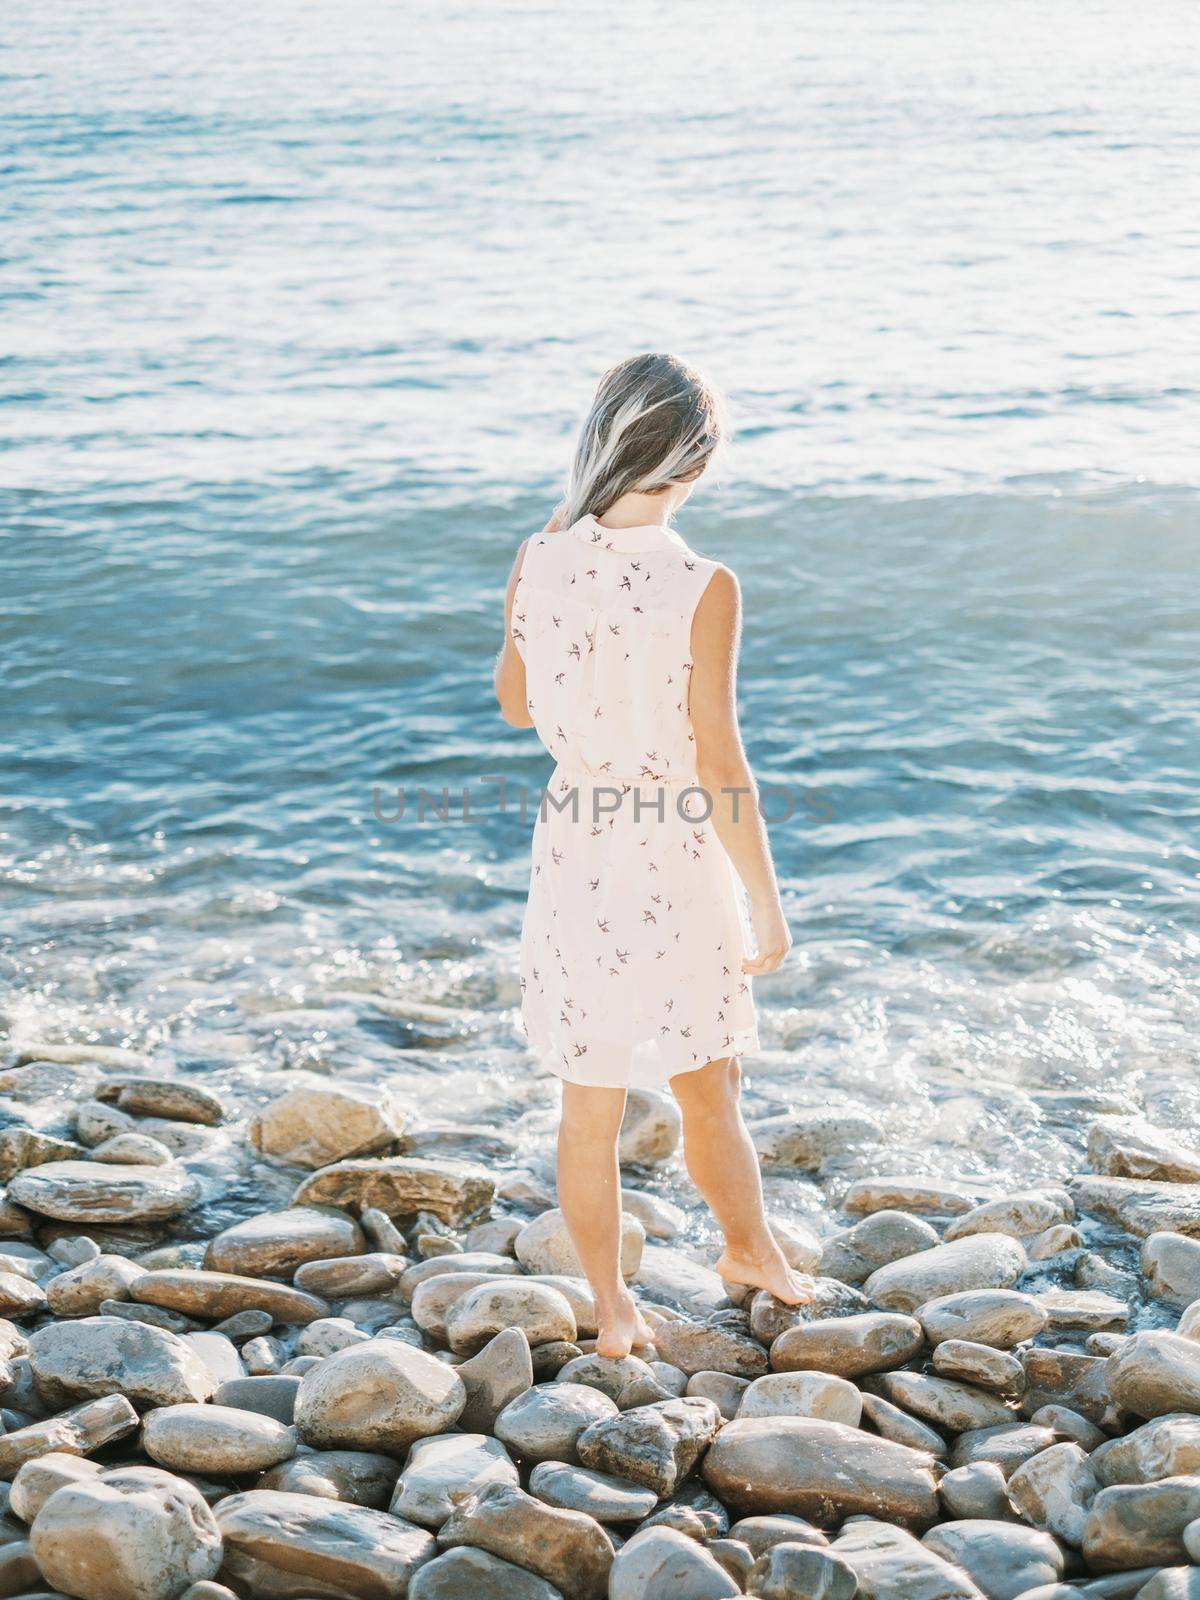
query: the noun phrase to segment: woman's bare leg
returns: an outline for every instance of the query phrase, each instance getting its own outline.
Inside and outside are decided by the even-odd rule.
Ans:
[[[598,1324],[597,1353],[607,1356],[626,1356],[634,1346],[651,1343],[652,1337],[620,1273],[620,1180],[617,1145],[626,1096],[625,1090],[564,1083],[558,1145],[557,1176],[558,1198],[574,1248],[595,1297]]]
[[[765,1214],[758,1157],[739,1110],[740,1068],[735,1058],[727,1058],[672,1078],[669,1084],[680,1105],[683,1118],[685,1160],[690,1176],[716,1217],[725,1237],[725,1249],[715,1268],[726,1281],[764,1288],[786,1304],[802,1304],[813,1300],[813,1279],[790,1268],[768,1224]]]

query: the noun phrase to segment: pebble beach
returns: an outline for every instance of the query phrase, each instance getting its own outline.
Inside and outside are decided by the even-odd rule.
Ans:
[[[632,1091],[622,1131],[622,1268],[654,1333],[654,1346],[622,1360],[594,1354],[594,1309],[552,1194],[533,1171],[462,1155],[464,1137],[408,1113],[386,1088],[308,1078],[248,1115],[197,1079],[116,1048],[49,1045],[19,1053],[0,1074],[0,1092],[26,1112],[0,1131],[1,1583],[6,1594],[129,1600],[707,1600],[744,1594],[774,1600],[1185,1600],[1200,1596],[1200,1150],[1112,1097],[1077,1095],[1060,1109],[1086,1126],[1086,1163],[1064,1183],[1007,1191],[885,1171],[849,1178],[884,1134],[867,1112],[797,1111],[751,1125],[766,1177],[784,1172],[824,1193],[830,1227],[772,1219],[790,1262],[816,1279],[813,1303],[797,1308],[723,1281],[682,1234],[686,1214],[661,1192],[679,1160],[680,1116],[668,1095]],[[203,1200],[216,1172],[240,1173],[278,1201],[214,1230]]]

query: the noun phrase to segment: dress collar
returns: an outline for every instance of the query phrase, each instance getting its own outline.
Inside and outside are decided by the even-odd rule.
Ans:
[[[600,524],[593,514],[587,514],[573,525],[571,531],[587,544],[621,553],[670,548],[687,549],[686,543],[674,530],[664,525],[650,524],[619,528],[609,528]]]

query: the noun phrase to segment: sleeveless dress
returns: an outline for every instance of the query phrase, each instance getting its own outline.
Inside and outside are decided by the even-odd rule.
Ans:
[[[571,527],[530,539],[514,594],[511,631],[526,670],[528,708],[541,741],[557,762],[538,808],[520,956],[522,1030],[542,1066],[565,1080],[593,1086],[662,1088],[670,1077],[759,1047],[751,980],[740,968],[752,944],[747,896],[708,816],[712,806],[698,786],[689,702],[692,615],[718,564],[699,556],[672,529],[654,525],[609,530],[588,515]]]

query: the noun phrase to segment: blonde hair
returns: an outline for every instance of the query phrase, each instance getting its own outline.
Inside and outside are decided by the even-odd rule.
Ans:
[[[652,493],[695,478],[703,471],[726,433],[721,397],[700,375],[670,354],[650,353],[631,357],[608,371],[602,379],[578,440],[565,496],[556,516],[560,526],[568,527],[589,513],[599,517],[627,492]]]

